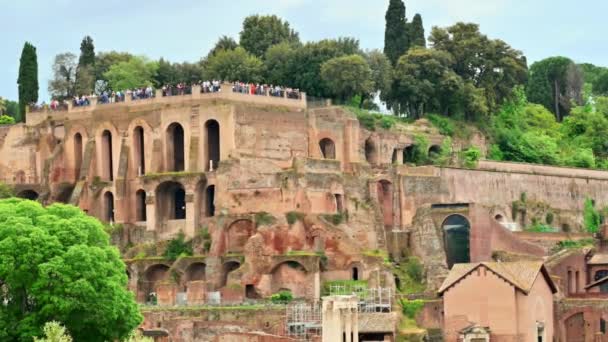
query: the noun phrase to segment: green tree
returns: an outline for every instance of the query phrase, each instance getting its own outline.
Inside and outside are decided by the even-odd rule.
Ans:
[[[393,65],[396,65],[399,58],[409,50],[409,42],[407,26],[406,9],[402,0],[390,0],[388,8],[385,17],[386,21],[384,43],[384,54],[386,55]]]
[[[38,96],[39,87],[38,82],[38,68],[36,48],[27,41],[24,45],[21,56],[18,79],[19,109],[19,116],[16,121],[21,121],[24,119],[27,105],[38,102]]]
[[[64,327],[58,322],[54,321],[45,324],[43,329],[44,337],[40,338],[34,337],[34,342],[72,342],[73,340]]]
[[[344,101],[356,95],[361,96],[362,99],[373,91],[372,71],[364,58],[359,55],[348,55],[350,56],[337,57],[329,60],[321,65],[321,76],[332,94]]]
[[[53,79],[49,80],[48,90],[52,98],[61,100],[73,97],[75,94],[76,74],[77,68],[76,59],[76,55],[68,52],[59,54],[55,57],[52,69],[53,69]]]
[[[110,69],[110,67],[121,62],[128,62],[134,57],[131,53],[123,52],[109,51],[111,52],[99,52],[96,57],[95,66],[95,80],[101,80],[107,82],[107,78],[103,75]]]
[[[4,99],[4,109],[3,113],[12,117],[17,121],[18,121],[19,115],[19,106],[18,102],[9,100],[8,99]]]
[[[246,18],[243,23],[243,27],[240,33],[240,44],[246,51],[259,58],[263,57],[270,46],[284,42],[295,44],[299,44],[299,34],[290,28],[290,24],[275,15],[267,16],[254,15]]]
[[[158,67],[157,72],[154,78],[154,82],[157,86],[161,86],[176,83],[177,77],[178,79],[177,71],[173,64],[167,60],[161,57],[158,62]]]
[[[390,91],[393,80],[393,69],[389,60],[381,51],[377,50],[373,50],[366,53],[367,62],[371,69],[372,73],[371,78],[373,82],[373,91],[379,93],[384,94]]]
[[[218,39],[218,40],[214,46],[209,52],[207,56],[209,57],[214,55],[218,52],[222,50],[233,50],[237,48],[238,47],[238,43],[231,37],[224,35]]]
[[[150,61],[143,57],[134,57],[125,62],[120,62],[111,66],[104,76],[108,81],[110,88],[114,90],[119,91],[153,85],[155,76],[158,68],[158,63],[154,61]]]
[[[233,50],[221,50],[207,59],[205,73],[211,78],[228,81],[260,82],[262,78],[263,64],[260,59],[250,54],[243,47],[238,47]]]
[[[558,121],[562,121],[565,116],[567,116],[572,108],[572,103],[582,104],[583,77],[582,73],[576,64],[566,57],[551,57],[534,63],[531,67],[529,73],[529,80],[527,86],[527,96],[530,101],[536,103],[541,104],[553,112]]]
[[[426,41],[424,28],[422,18],[420,14],[416,14],[413,18],[411,23],[408,26],[408,34],[410,41],[410,47],[416,46],[421,47],[426,47]]]
[[[264,60],[264,79],[267,83],[275,85],[294,85],[293,76],[291,73],[293,66],[296,50],[292,44],[284,42],[270,47],[266,52]]]
[[[62,322],[76,341],[111,341],[126,338],[143,320],[132,293],[127,290],[127,277],[124,264],[117,249],[111,245],[100,221],[86,215],[78,208],[69,205],[55,204],[45,208],[36,202],[12,198],[0,201],[0,277],[3,283],[0,300],[3,305],[0,311],[0,340],[30,340],[35,336],[40,336],[45,323],[52,320]]]
[[[81,42],[80,49],[80,55],[78,63],[79,66],[94,66],[96,59],[95,54],[95,50],[93,40],[90,36],[85,36]]]
[[[81,42],[80,51],[80,55],[76,72],[75,90],[76,94],[89,94],[93,93],[96,79],[95,78],[95,54],[93,41],[90,36],[85,36]]]
[[[596,94],[604,96],[608,95],[608,69],[607,69],[600,71],[600,72],[595,78],[593,81],[592,86],[593,93]]]
[[[452,26],[445,28],[434,27],[429,38],[434,49],[449,53],[454,60],[453,69],[464,81],[483,91],[488,109],[493,112],[506,100],[512,96],[512,90],[515,86],[524,84],[527,78],[527,64],[526,59],[520,51],[514,49],[503,41],[490,39],[480,32],[478,24],[464,23],[458,23]]]

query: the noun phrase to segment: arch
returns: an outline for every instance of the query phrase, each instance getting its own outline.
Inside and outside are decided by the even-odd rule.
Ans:
[[[319,145],[321,152],[322,157],[325,159],[336,159],[336,151],[335,144],[332,139],[326,138],[324,138],[320,140]]]
[[[136,221],[139,222],[143,222],[147,221],[146,195],[146,194],[145,190],[141,189],[137,190],[137,191],[135,195],[136,199],[136,206],[135,204],[136,212]]]
[[[226,286],[228,279],[229,274],[234,271],[238,269],[241,266],[239,262],[235,261],[229,261],[225,263],[224,263],[222,267],[222,276],[220,284],[220,288]]]
[[[172,181],[168,181],[160,184],[156,190],[156,209],[158,221],[161,222],[168,220],[180,220],[186,218],[186,210],[185,191],[184,186],[180,183]]]
[[[74,136],[73,140],[74,156],[74,171],[75,179],[78,181],[80,178],[80,172],[82,164],[83,154],[83,139],[81,133],[77,132]]]
[[[185,273],[186,277],[186,281],[202,281],[206,280],[206,264],[201,262],[196,262],[191,264],[186,268]]]
[[[579,312],[572,315],[564,321],[566,332],[566,341],[571,342],[585,342],[585,323],[584,316],[583,312]]]
[[[417,145],[413,144],[408,146],[403,150],[403,159],[404,163],[414,163],[415,161],[415,154],[416,146]]]
[[[253,235],[255,227],[253,222],[248,219],[241,219],[235,221],[228,226],[226,233],[226,252],[242,252],[248,239]]]
[[[303,297],[307,296],[307,286],[301,286],[309,281],[308,273],[304,266],[296,261],[288,260],[279,263],[272,269],[271,274],[272,293],[275,293],[281,290],[288,290],[292,292],[295,297]]]
[[[470,262],[470,244],[469,240],[470,236],[470,222],[462,215],[455,214],[447,217],[442,224],[442,229],[444,233],[444,241],[448,267],[451,269],[454,264],[459,263],[466,263]]]
[[[373,164],[377,163],[377,156],[376,145],[373,140],[370,136],[365,142],[365,155],[366,159],[369,164]]]
[[[102,156],[101,160],[102,168],[102,177],[107,180],[113,181],[114,177],[113,172],[113,150],[112,133],[107,129],[102,132],[101,140],[102,144],[101,149]]]
[[[383,217],[383,222],[385,227],[393,227],[394,222],[393,215],[394,211],[393,206],[393,184],[387,180],[381,180],[376,184],[377,192],[377,196],[378,200]]]
[[[351,276],[352,274],[352,280],[357,281],[359,280],[359,271],[358,267],[354,266],[352,269]]]
[[[205,191],[205,216],[207,217],[211,217],[215,216],[215,185],[208,185]]]
[[[271,274],[275,272],[281,265],[286,265],[294,269],[297,269],[302,271],[308,273],[307,269],[299,262],[295,260],[285,260],[276,264],[271,270]]]
[[[114,197],[112,192],[108,191],[104,193],[103,199],[103,219],[107,222],[114,222],[115,220],[114,209]]]
[[[38,200],[39,196],[39,195],[36,191],[29,189],[28,190],[24,190],[19,192],[17,195],[17,197],[24,199],[35,201]]]
[[[433,145],[429,148],[428,153],[429,158],[433,158],[437,156],[441,153],[441,146],[437,145]]]
[[[181,124],[174,122],[167,127],[166,134],[166,153],[167,167],[168,171],[185,171],[185,155],[184,130]]]
[[[137,170],[137,175],[143,175],[146,173],[145,152],[145,138],[144,129],[142,126],[138,126],[133,129],[133,139],[134,165],[136,172]]]
[[[145,271],[144,276],[144,280],[141,285],[143,285],[142,289],[147,302],[152,300],[151,293],[156,291],[156,286],[158,283],[168,279],[169,271],[170,268],[166,265],[162,264],[156,264],[151,266]]]
[[[206,160],[204,167],[210,171],[217,169],[220,159],[220,127],[219,123],[215,120],[208,120],[205,124],[205,128],[206,138],[205,142]]]

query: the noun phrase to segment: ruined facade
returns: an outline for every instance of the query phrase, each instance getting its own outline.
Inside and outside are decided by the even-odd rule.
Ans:
[[[451,165],[413,167],[409,162],[419,136],[429,142],[424,153],[436,153],[445,138],[426,122],[369,131],[346,109],[331,106],[311,107],[305,100],[233,93],[226,84],[220,93],[202,93],[194,86],[191,94],[109,104],[94,104],[62,111],[28,112],[26,124],[0,127],[0,174],[3,182],[13,185],[18,196],[47,203],[62,202],[74,204],[111,226],[113,242],[120,248],[128,267],[129,286],[140,303],[155,302],[159,307],[176,305],[231,304],[263,299],[284,290],[303,300],[318,301],[323,295],[325,283],[335,281],[365,281],[370,288],[396,288],[396,279],[388,259],[398,261],[413,255],[422,260],[427,296],[434,296],[454,263],[490,261],[498,252],[540,258],[549,254],[549,241],[519,230],[534,220],[548,221],[550,211],[552,224],[571,235],[581,230],[583,199],[591,196],[599,205],[608,203],[608,172],[481,161],[474,170]],[[165,329],[174,341],[208,340],[225,333],[245,334],[253,330],[272,336],[285,336],[284,312],[250,316],[248,325],[227,313],[214,325],[199,316],[185,320],[169,310],[145,312],[144,329]],[[162,257],[168,241],[182,234],[193,243],[193,255],[172,260]],[[455,150],[467,146],[467,141],[454,141]]]

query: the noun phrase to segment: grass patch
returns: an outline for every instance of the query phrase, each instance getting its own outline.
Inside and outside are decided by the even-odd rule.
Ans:
[[[379,258],[383,259],[384,263],[390,264],[390,259],[387,252],[383,250],[377,249],[374,250],[367,250],[362,253],[365,256]]]
[[[576,240],[567,240],[561,241],[556,244],[556,246],[551,249],[551,253],[556,253],[563,250],[570,249],[578,249],[586,247],[590,247],[595,245],[595,241],[592,237],[587,239]]]

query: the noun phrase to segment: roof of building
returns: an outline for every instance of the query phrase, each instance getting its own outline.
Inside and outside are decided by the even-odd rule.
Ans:
[[[488,262],[476,263],[456,264],[452,269],[443,283],[438,292],[442,294],[476,269],[483,266],[498,276],[502,278],[513,286],[526,294],[529,293],[539,273],[543,275],[553,293],[557,293],[557,289],[542,262],[538,261],[520,261],[516,262]]]
[[[592,257],[588,262],[588,264],[593,265],[608,264],[608,254],[598,253],[592,256]]]

